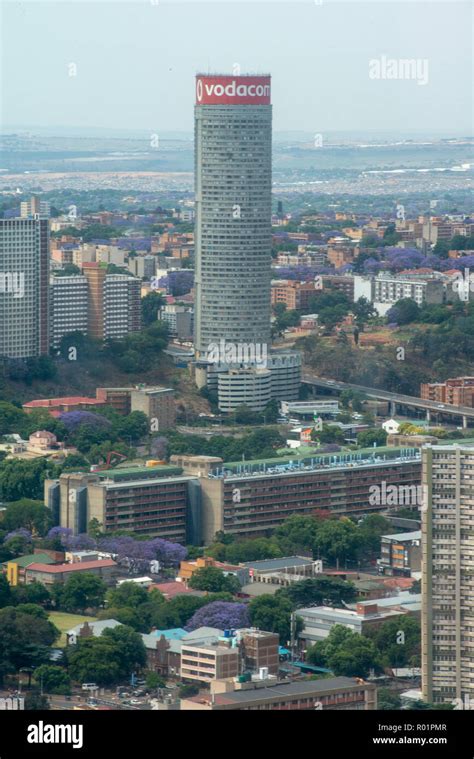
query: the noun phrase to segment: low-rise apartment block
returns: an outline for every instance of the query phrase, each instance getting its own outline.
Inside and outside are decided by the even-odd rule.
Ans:
[[[470,376],[465,376],[445,380],[444,382],[436,383],[423,383],[420,387],[420,397],[424,400],[428,400],[443,403],[461,406],[474,407],[474,377]]]

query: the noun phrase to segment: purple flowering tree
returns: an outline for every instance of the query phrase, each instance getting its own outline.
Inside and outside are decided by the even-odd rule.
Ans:
[[[208,604],[198,609],[188,622],[186,629],[192,631],[200,627],[205,626],[221,629],[236,629],[249,626],[250,622],[247,606],[244,604],[229,602],[217,601]]]
[[[97,542],[90,536],[85,534],[73,535],[73,529],[57,526],[50,529],[46,536],[48,540],[58,540],[63,548],[67,550],[94,550],[97,546]]]
[[[118,536],[100,539],[99,546],[102,550],[115,554],[120,564],[129,568],[130,571],[149,571],[149,565],[152,560],[159,560],[162,566],[176,566],[188,555],[185,546],[159,538],[141,541],[129,536]]]
[[[60,414],[59,417],[60,421],[64,423],[69,433],[74,433],[84,425],[97,429],[106,429],[111,427],[111,422],[106,417],[86,411],[72,411]]]
[[[4,539],[4,543],[11,539],[16,538],[23,538],[26,542],[31,543],[32,541],[32,535],[31,531],[30,531],[25,528],[19,528],[7,533]]]

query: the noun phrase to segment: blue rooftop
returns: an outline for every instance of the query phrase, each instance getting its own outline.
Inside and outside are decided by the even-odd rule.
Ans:
[[[181,628],[174,628],[166,630],[157,630],[153,633],[158,637],[164,636],[168,640],[181,640],[187,633],[185,629]]]

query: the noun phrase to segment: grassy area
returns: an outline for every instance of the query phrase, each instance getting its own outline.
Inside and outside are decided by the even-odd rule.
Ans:
[[[48,616],[49,620],[61,631],[61,636],[54,644],[61,647],[66,645],[66,632],[72,628],[86,621],[91,622],[96,621],[97,618],[89,616],[60,612],[50,612]]]

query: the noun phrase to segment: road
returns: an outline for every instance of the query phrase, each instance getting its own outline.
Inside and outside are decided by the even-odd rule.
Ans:
[[[474,408],[462,406],[455,406],[448,404],[442,404],[434,401],[424,400],[415,396],[411,396],[377,389],[344,382],[331,380],[314,375],[305,371],[302,375],[302,383],[314,386],[321,387],[332,390],[344,390],[348,389],[355,390],[366,395],[368,397],[391,402],[397,404],[421,409],[428,412],[432,411],[441,414],[456,416],[474,420]]]

